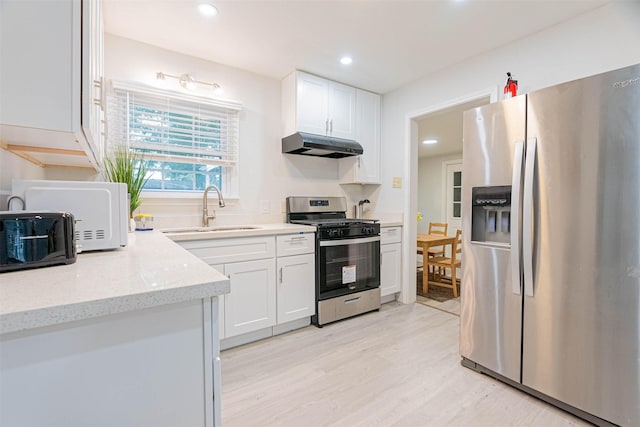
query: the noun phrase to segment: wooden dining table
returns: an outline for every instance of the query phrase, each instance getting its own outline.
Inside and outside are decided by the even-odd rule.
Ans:
[[[417,234],[417,246],[421,248],[423,252],[423,278],[422,282],[423,290],[426,294],[427,284],[429,279],[428,275],[427,260],[428,254],[428,250],[430,247],[452,245],[455,239],[455,236],[447,236],[431,234]]]

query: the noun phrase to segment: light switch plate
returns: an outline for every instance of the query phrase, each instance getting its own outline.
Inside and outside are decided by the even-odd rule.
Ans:
[[[401,188],[402,186],[402,177],[394,177],[393,179],[392,188]]]

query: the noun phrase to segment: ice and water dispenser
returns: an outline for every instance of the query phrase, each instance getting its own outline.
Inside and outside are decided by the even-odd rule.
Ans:
[[[511,216],[511,186],[493,186],[489,187],[472,187],[472,241],[476,242],[489,243],[510,244]]]

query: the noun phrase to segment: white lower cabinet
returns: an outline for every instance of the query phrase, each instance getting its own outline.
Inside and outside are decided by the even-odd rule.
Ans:
[[[315,233],[299,233],[274,236],[247,237],[228,239],[213,239],[179,242],[182,246],[217,270],[229,277],[231,291],[222,298],[219,307],[219,335],[222,340],[221,347],[225,349],[308,325],[311,317],[315,312]]]
[[[230,278],[231,293],[225,295],[225,312],[224,316],[225,330],[225,338],[276,325],[276,270],[275,259],[268,259],[226,264],[224,268],[224,274]]]
[[[38,426],[57,427],[80,426],[108,427],[161,426],[192,426],[211,427],[220,425],[220,400],[221,392],[219,344],[215,334],[218,296],[65,323],[0,336],[0,426]]]
[[[315,311],[315,255],[311,252],[310,254],[282,257],[278,257],[277,262],[278,279],[277,288],[277,321],[279,324],[314,315]]]
[[[380,270],[381,278],[381,296],[388,295],[400,291],[401,285],[401,243],[392,243],[394,244],[381,245],[381,266]]]
[[[381,230],[381,265],[380,269],[381,279],[381,284],[380,289],[382,297],[401,291],[402,270],[401,227],[383,227]]]

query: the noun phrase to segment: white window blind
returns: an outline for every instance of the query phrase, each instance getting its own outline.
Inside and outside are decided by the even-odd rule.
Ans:
[[[108,137],[110,150],[125,144],[129,150],[142,154],[152,176],[145,188],[163,190],[200,190],[212,183],[221,185],[221,168],[235,168],[238,162],[238,135],[240,104],[186,95],[170,93],[157,89],[114,83],[113,93],[109,100],[109,133]]]

